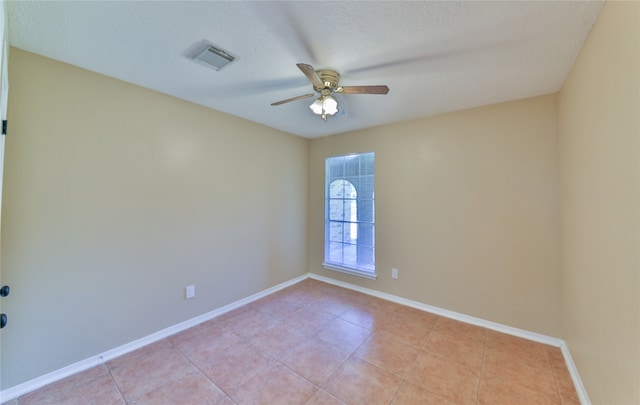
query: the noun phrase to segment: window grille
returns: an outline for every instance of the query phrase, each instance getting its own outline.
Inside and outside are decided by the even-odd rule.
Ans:
[[[374,153],[365,153],[327,158],[326,163],[325,190],[325,261],[323,265],[328,268],[371,277],[375,277],[375,224]]]

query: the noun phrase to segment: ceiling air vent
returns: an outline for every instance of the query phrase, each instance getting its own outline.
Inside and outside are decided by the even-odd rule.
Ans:
[[[195,59],[200,61],[209,65],[217,70],[221,69],[228,64],[234,61],[235,57],[232,56],[226,52],[213,46],[210,45],[201,52],[195,56]]]

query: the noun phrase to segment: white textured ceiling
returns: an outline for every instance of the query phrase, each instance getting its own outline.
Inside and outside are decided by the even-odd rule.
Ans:
[[[602,1],[487,1],[456,2],[344,1],[336,2],[162,1],[138,2],[9,1],[10,43],[15,47],[94,71],[291,133],[311,138],[479,106],[551,93],[559,90],[602,6]],[[300,62],[336,70],[341,74],[340,85],[389,85],[388,95],[336,95],[343,111],[324,122],[307,107],[314,99],[307,99],[273,107],[272,102],[313,92],[312,85],[295,65]],[[237,57],[233,63],[218,71],[194,62],[186,56],[189,49],[204,39]]]

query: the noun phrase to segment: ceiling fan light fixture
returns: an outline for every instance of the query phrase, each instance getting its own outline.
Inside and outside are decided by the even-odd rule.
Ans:
[[[321,115],[322,119],[326,121],[326,116],[336,114],[338,110],[338,105],[337,101],[329,95],[323,95],[317,99],[309,106],[312,111],[317,115]]]
[[[338,105],[337,100],[330,96],[326,96],[324,99],[323,104],[323,108],[326,114],[333,115],[338,112]]]
[[[309,106],[310,108],[315,114],[320,115],[323,113],[323,104],[322,97],[321,97],[317,99]]]

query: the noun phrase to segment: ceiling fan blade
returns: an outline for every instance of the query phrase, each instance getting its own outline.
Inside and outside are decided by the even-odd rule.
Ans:
[[[299,69],[303,72],[312,83],[315,87],[321,89],[325,87],[323,82],[320,78],[315,70],[311,65],[299,63],[297,65]]]
[[[389,88],[385,85],[375,85],[371,86],[343,86],[335,91],[345,94],[386,94],[389,92]]]
[[[311,93],[313,94],[307,94],[291,98],[271,103],[272,106],[275,106],[303,99],[311,97],[312,97],[316,94]]]

